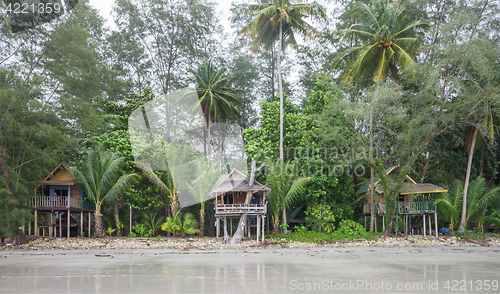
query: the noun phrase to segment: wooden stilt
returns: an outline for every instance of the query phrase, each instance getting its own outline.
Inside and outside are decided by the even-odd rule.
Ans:
[[[257,220],[257,245],[259,245],[260,228],[260,216],[258,215],[256,216]]]
[[[408,215],[408,219],[409,227],[408,226],[409,234],[412,235],[413,235],[413,231],[411,221],[411,215]]]
[[[28,224],[28,235],[31,235],[31,221],[29,221]]]
[[[250,227],[251,223],[251,218],[249,217],[247,217],[247,228],[248,238],[252,237],[251,236],[251,231]]]
[[[90,239],[91,235],[91,213],[89,212],[88,216],[89,216],[88,231],[88,236]]]
[[[429,236],[432,236],[432,227],[431,220],[431,216],[429,213],[428,218],[428,224],[429,228],[428,232]]]
[[[423,214],[423,235],[425,238],[426,234],[426,227],[425,214]]]
[[[437,212],[435,212],[434,215],[435,231],[436,237],[438,237],[438,227],[437,216]]]
[[[35,210],[34,215],[34,224],[35,236],[39,236],[38,219],[38,212],[39,211]]]
[[[220,219],[218,216],[216,219],[216,238],[218,239],[220,235]]]
[[[61,212],[58,212],[59,220],[59,237],[62,238],[62,216]]]
[[[365,214],[364,219],[364,225],[366,231],[367,225],[367,219]]]
[[[374,227],[376,233],[378,228],[377,216],[374,216]]]
[[[53,212],[50,212],[49,217],[49,227],[48,231],[49,237],[54,237],[53,230]]]
[[[264,243],[265,237],[265,216],[262,216],[262,243]]]
[[[385,231],[385,216],[384,214],[383,219],[382,230]]]
[[[70,214],[70,210],[68,208],[67,217],[67,238],[70,238],[70,222],[71,218]]]
[[[80,214],[80,223],[79,236],[82,236],[83,234],[83,211],[81,211]]]
[[[223,219],[224,225],[224,239],[225,241],[228,240],[227,231],[227,220],[225,215]]]
[[[130,204],[129,211],[129,234],[132,233],[132,207]]]
[[[232,237],[233,233],[233,222],[231,217],[230,219],[230,234]]]

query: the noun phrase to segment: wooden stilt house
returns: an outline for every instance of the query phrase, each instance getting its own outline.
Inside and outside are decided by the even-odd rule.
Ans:
[[[406,174],[406,179],[401,188],[395,208],[395,214],[404,219],[404,231],[405,235],[417,234],[421,234],[425,235],[434,233],[438,236],[437,219],[437,211],[434,203],[435,193],[445,193],[449,191],[436,185],[428,183],[419,184]],[[382,217],[382,229],[385,230],[385,223],[386,209],[384,193],[380,178],[376,175],[375,179],[373,204],[375,219],[375,224],[378,217]],[[357,191],[357,194],[366,194],[363,206],[363,211],[365,219],[365,228],[366,226],[366,218],[371,216],[370,193],[371,190],[370,183],[366,183],[361,189]],[[392,167],[385,170],[388,177],[397,167]],[[433,229],[431,216],[434,216],[434,227]]]
[[[83,187],[79,186],[75,181],[75,177],[64,164],[59,164],[42,182],[37,182],[38,186],[35,190],[35,196],[30,198],[29,205],[34,210],[34,221],[33,225],[34,231],[31,233],[31,222],[28,226],[28,234],[39,236],[64,237],[79,236],[87,233],[90,237],[91,225],[91,218],[95,209],[93,203],[84,199],[84,194]]]
[[[226,178],[225,178],[211,191],[211,195],[214,199],[214,206],[216,221],[216,236],[220,237],[220,222],[223,221],[224,227],[224,237],[228,239],[228,233],[232,235],[237,226],[242,216],[244,217],[245,230],[245,234],[249,236],[253,233],[257,235],[257,242],[259,242],[259,237],[262,236],[262,241],[264,240],[265,218],[267,214],[267,204],[266,195],[271,189],[255,181],[250,187],[250,177],[244,174],[237,169],[233,169]],[[228,229],[228,221],[229,223],[229,232]]]

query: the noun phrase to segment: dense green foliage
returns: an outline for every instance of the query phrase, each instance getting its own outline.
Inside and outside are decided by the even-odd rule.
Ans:
[[[286,229],[292,210],[303,207],[305,224],[286,238],[319,241],[367,237],[357,222],[362,218],[362,204],[367,196],[354,194],[356,190],[369,181],[370,166],[380,175],[388,214],[395,215],[395,205],[407,174],[420,183],[433,183],[451,192],[435,196],[441,223],[455,230],[460,220],[479,231],[499,229],[500,223],[500,200],[498,195],[500,163],[500,149],[498,145],[500,97],[500,8],[492,1],[367,0],[339,2],[330,16],[318,5],[277,0],[253,5],[232,5],[231,28],[240,35],[225,33],[214,1],[116,0],[111,27],[106,27],[103,17],[85,1],[52,22],[14,33],[5,14],[0,18],[0,238],[22,236],[22,227],[33,220],[32,210],[27,206],[31,196],[39,192],[39,184],[60,162],[70,166],[96,207],[97,234],[137,234],[145,236],[176,232],[180,235],[198,233],[214,234],[214,212],[210,201],[180,210],[176,190],[189,191],[201,199],[212,189],[216,158],[210,158],[210,150],[224,151],[224,139],[212,137],[213,123],[234,122],[241,126],[248,162],[267,163],[255,178],[273,190],[268,196],[269,217],[275,232]],[[195,86],[206,120],[203,145],[210,160],[199,159],[188,171],[201,176],[176,188],[170,170],[157,171],[135,162],[128,130],[128,116],[156,97],[163,97],[184,86]],[[166,137],[150,140],[154,148],[164,148],[170,133],[166,119]],[[396,218],[388,217],[387,233],[402,229]],[[134,183],[113,188],[112,184],[131,177],[137,178]],[[370,138],[376,148],[373,159],[369,158]],[[98,175],[102,181],[94,186],[89,175]],[[384,170],[399,165],[391,176],[386,176]],[[134,212],[129,226],[129,208]],[[298,51],[284,50],[289,44]],[[462,206],[467,216],[461,219]]]

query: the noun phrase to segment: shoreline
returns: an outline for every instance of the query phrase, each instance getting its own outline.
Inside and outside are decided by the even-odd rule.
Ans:
[[[74,237],[70,238],[44,237],[37,237],[22,245],[16,246],[1,245],[0,251],[29,251],[52,250],[87,250],[98,249],[127,250],[156,249],[185,251],[224,250],[232,249],[236,250],[259,249],[269,250],[284,249],[306,249],[329,248],[354,248],[367,247],[372,248],[383,247],[387,248],[424,247],[500,247],[500,238],[494,237],[479,241],[454,237],[442,237],[404,236],[402,237],[382,237],[377,240],[368,239],[346,240],[334,242],[310,243],[294,241],[278,238],[266,238],[264,243],[257,245],[255,239],[245,239],[236,245],[225,244],[223,240],[212,237],[191,237],[181,238],[167,237],[159,239],[153,238],[134,238],[122,237],[90,238]]]

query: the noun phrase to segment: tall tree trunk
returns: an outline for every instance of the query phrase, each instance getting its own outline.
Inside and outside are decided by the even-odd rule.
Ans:
[[[98,201],[96,201],[95,218],[95,236],[99,238],[105,237],[104,236],[104,232],[103,228],[102,221],[101,207],[102,203]]]
[[[208,160],[209,166],[211,163],[211,114],[209,110],[208,113],[208,147]]]
[[[201,205],[200,212],[200,219],[199,226],[200,232],[199,236],[204,236],[205,220],[205,202],[201,202],[200,205]]]
[[[279,81],[280,103],[280,155],[280,159],[282,165],[284,159],[283,146],[283,97],[282,81],[281,70],[281,64],[280,57],[281,59],[282,41],[282,21],[280,18],[279,37],[279,46],[277,56],[278,81]]]
[[[468,187],[469,185],[471,168],[474,150],[476,140],[478,132],[478,128],[475,128],[469,152],[468,164],[467,167],[465,183],[464,187],[464,191],[462,207],[462,211],[460,228],[460,232],[464,232],[466,227],[466,222],[467,222],[466,218],[467,200]]]
[[[375,221],[374,214],[374,171],[372,166],[370,169],[371,182],[370,187],[370,232],[374,232],[374,219]],[[370,113],[370,119],[369,124],[370,122],[369,141],[369,153],[370,161],[374,160],[373,159],[373,109],[371,106]]]
[[[285,225],[284,228],[284,233],[286,233],[287,229],[286,227],[287,223],[286,209],[285,207],[282,211],[282,224]]]
[[[272,91],[271,96],[271,102],[274,102],[275,100],[275,84],[274,75],[275,69],[274,52],[274,46],[273,44],[271,51],[271,87]]]
[[[122,236],[121,228],[119,226],[120,221],[119,218],[119,202],[115,202],[114,205],[114,216],[116,227],[117,236],[120,237]]]

